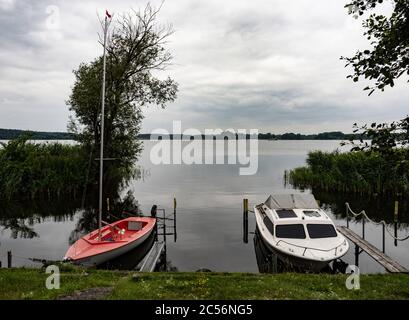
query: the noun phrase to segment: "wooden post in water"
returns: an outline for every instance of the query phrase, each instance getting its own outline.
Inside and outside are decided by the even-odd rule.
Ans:
[[[397,242],[398,224],[398,218],[399,206],[399,202],[397,201],[395,201],[394,214],[394,238],[395,236],[394,244],[396,248],[398,244]]]
[[[9,251],[7,253],[7,267],[10,268],[12,267],[12,253],[13,252]]]
[[[347,224],[347,228],[349,228],[349,210],[348,203],[346,203],[346,212]]]
[[[163,210],[163,234],[164,248],[164,252],[165,264],[164,262],[165,272],[167,269],[167,251],[166,234],[167,230],[166,225],[166,213],[164,208]]]
[[[176,225],[176,212],[177,202],[175,197],[174,200],[174,213],[173,211],[174,217],[174,242],[178,241],[177,240]]]
[[[243,241],[244,243],[248,243],[248,199],[243,199]]]
[[[382,243],[383,253],[385,253],[385,225],[386,224],[382,223]]]
[[[157,217],[157,205],[153,205],[151,209],[151,217],[152,217],[156,219],[155,228],[155,240],[157,243],[158,239],[158,232],[159,230],[158,225],[158,221],[159,221]]]
[[[167,232],[166,223],[166,213],[164,209],[163,210],[163,237],[165,245],[166,248],[166,230]]]

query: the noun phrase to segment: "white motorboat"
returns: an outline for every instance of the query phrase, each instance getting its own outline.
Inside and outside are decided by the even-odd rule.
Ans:
[[[319,206],[313,195],[309,194],[285,194],[283,195],[270,195],[268,199],[263,203],[255,206],[254,210],[256,218],[257,228],[263,240],[267,246],[273,253],[278,255],[282,261],[298,270],[312,271],[316,272],[322,270],[332,261],[340,258],[346,254],[349,248],[349,244],[345,237],[338,232],[333,222],[328,216]]]

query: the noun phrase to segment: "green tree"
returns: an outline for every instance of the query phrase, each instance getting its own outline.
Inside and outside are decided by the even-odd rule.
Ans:
[[[175,100],[178,86],[176,82],[170,78],[158,79],[158,71],[164,71],[170,64],[172,57],[169,51],[165,48],[166,42],[173,32],[172,26],[163,26],[157,24],[159,10],[153,9],[149,4],[142,10],[133,10],[129,13],[121,15],[115,20],[108,36],[107,53],[105,128],[104,136],[105,142],[105,152],[104,157],[116,159],[112,161],[107,161],[104,172],[105,185],[115,188],[132,176],[133,172],[133,165],[141,149],[141,145],[137,139],[143,117],[143,106],[158,105],[164,108],[167,103]],[[71,94],[67,103],[72,114],[68,127],[69,132],[75,133],[78,141],[86,147],[90,154],[98,155],[100,139],[101,108],[102,56],[88,63],[83,63],[74,71],[75,81]],[[90,179],[96,180],[98,166],[96,161],[90,161],[92,169]]]
[[[363,90],[370,90],[369,96],[376,90],[384,91],[385,87],[389,86],[393,87],[396,79],[400,78],[404,74],[409,75],[409,0],[388,0],[392,4],[393,10],[389,16],[378,13],[372,13],[363,21],[363,26],[366,30],[364,34],[370,42],[372,48],[357,52],[354,56],[349,58],[340,57],[347,61],[346,66],[352,66],[354,71],[349,77],[358,82],[361,77],[374,82],[374,85],[367,87]],[[391,158],[394,148],[409,145],[409,116],[401,120],[390,123],[373,123],[369,125],[360,126],[354,124],[355,132],[360,132],[371,140],[371,144],[362,142],[352,150],[370,150],[379,152]],[[378,0],[354,0],[346,5],[350,14],[361,16],[388,1]]]
[[[393,87],[396,79],[400,78],[404,74],[409,75],[409,1],[405,0],[391,0],[387,1],[379,0],[354,0],[346,6],[351,14],[361,17],[364,13],[372,10],[381,4],[388,2],[392,3],[393,7],[392,13],[388,16],[383,14],[371,13],[363,22],[363,26],[366,30],[364,34],[370,42],[371,48],[362,51],[360,50],[352,57],[340,57],[348,62],[345,66],[352,66],[354,71],[349,77],[356,82],[362,77],[371,81],[374,81],[374,85],[368,86],[363,90],[370,90],[369,96],[377,89],[384,91],[385,87],[389,86]]]

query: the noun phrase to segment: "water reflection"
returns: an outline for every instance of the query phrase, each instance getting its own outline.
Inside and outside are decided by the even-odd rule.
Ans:
[[[261,238],[261,237],[257,228],[253,239],[255,252],[257,263],[258,268],[260,273],[278,273],[286,271],[285,266],[283,262],[277,255],[271,252]]]
[[[30,239],[38,237],[40,236],[34,229],[34,225],[43,223],[50,220],[54,222],[59,222],[72,221],[79,208],[79,200],[66,201],[66,199],[59,199],[51,201],[46,201],[36,199],[38,200],[24,201],[2,201],[2,205],[0,207],[0,226],[2,226],[4,230],[10,230],[10,237],[14,239],[21,238]]]
[[[402,199],[395,199],[380,197],[370,197],[366,196],[360,197],[348,194],[332,193],[324,192],[317,190],[312,190],[312,192],[319,201],[322,207],[328,209],[339,219],[346,219],[346,209],[345,202],[348,202],[353,210],[357,212],[364,210],[372,220],[379,222],[383,220],[387,223],[392,224],[394,221],[394,212],[395,200],[399,200],[399,210],[398,221],[402,228],[407,228],[409,225],[409,202]]]
[[[97,216],[98,218],[98,210],[92,207],[89,207],[82,210],[81,214],[76,223],[75,228],[71,231],[69,236],[68,243],[70,245],[74,244],[78,239],[96,229],[98,225]]]
[[[256,229],[253,240],[258,269],[260,273],[272,273],[295,272],[309,272],[311,271],[305,270],[294,264],[289,264],[288,261],[283,261],[278,254],[270,250],[263,240],[258,230]],[[325,268],[320,271],[320,273],[345,273],[348,265],[347,263],[341,260],[337,260],[332,262]]]
[[[26,220],[22,219],[12,218],[11,219],[3,220],[0,221],[0,225],[2,225],[4,229],[5,230],[9,229],[11,232],[11,238],[15,239],[20,238],[31,239],[35,237],[39,237],[38,233],[37,233],[30,227],[26,224]],[[34,223],[28,222],[29,225]]]

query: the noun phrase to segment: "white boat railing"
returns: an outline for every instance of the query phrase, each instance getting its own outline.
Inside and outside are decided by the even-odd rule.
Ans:
[[[342,244],[338,245],[337,246],[330,249],[323,249],[315,248],[304,246],[293,244],[288,242],[284,240],[279,240],[278,242],[277,240],[276,246],[279,246],[279,243],[282,242],[283,242],[289,245],[294,246],[299,248],[304,249],[303,256],[304,256],[307,250],[314,250],[324,252],[329,252],[333,250],[335,250],[335,256],[337,253],[337,251],[340,246],[342,246]]]

